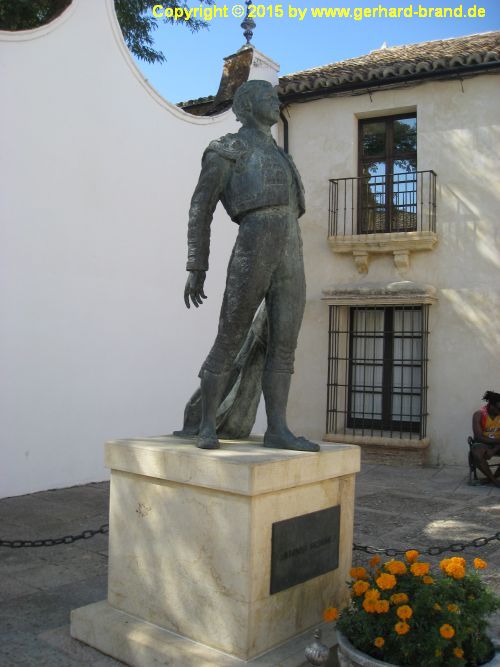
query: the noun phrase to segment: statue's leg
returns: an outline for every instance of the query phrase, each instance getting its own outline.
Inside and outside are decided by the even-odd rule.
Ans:
[[[255,314],[269,287],[273,266],[269,264],[263,265],[261,259],[263,251],[260,241],[265,242],[265,236],[260,234],[259,225],[241,224],[238,236],[228,268],[226,287],[220,315],[218,333],[214,344],[200,371],[202,406],[202,416],[198,446],[202,448],[217,448],[219,445],[216,433],[216,414],[224,393],[234,361],[247,335]]]
[[[200,426],[201,416],[201,391],[199,387],[190,398],[185,407],[184,414],[183,425],[182,429],[173,432],[174,436],[185,438],[189,438],[198,435]]]
[[[264,371],[262,385],[265,402],[268,425],[264,438],[264,447],[316,452],[320,449],[319,445],[300,436],[295,436],[287,426],[286,413],[291,377],[291,373]]]
[[[286,242],[286,250],[282,255],[281,261],[273,277],[273,281],[266,297],[269,323],[268,353],[262,384],[268,422],[268,426],[264,439],[264,446],[303,451],[318,451],[320,446],[302,437],[295,436],[287,426],[286,414],[291,377],[293,370],[295,351],[305,305],[305,282],[300,234],[296,220],[290,220]]]
[[[291,373],[287,372],[278,372],[269,370],[265,370],[263,374],[262,383],[263,395],[264,395],[268,426],[265,437],[265,441],[277,440],[291,435],[287,426],[286,413],[291,377]]]
[[[219,448],[219,443],[216,432],[216,417],[217,409],[222,399],[229,377],[230,372],[218,373],[213,373],[205,369],[201,373],[201,391],[202,417],[200,427],[198,443],[198,447],[204,449],[214,449]]]

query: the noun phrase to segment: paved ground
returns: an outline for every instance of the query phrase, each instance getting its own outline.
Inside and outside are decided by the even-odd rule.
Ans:
[[[0,547],[0,667],[115,667],[121,664],[69,638],[68,620],[70,609],[106,598],[107,538],[101,534],[91,539],[57,547],[14,550]],[[426,468],[405,468],[365,465],[358,478],[355,526],[355,543],[387,548],[418,548],[467,541],[477,537],[494,535],[500,528],[500,489],[483,486],[469,487],[466,467]],[[76,534],[87,528],[95,528],[107,521],[108,484],[100,483],[0,500],[0,536],[4,539],[33,539]],[[479,549],[467,549],[466,556],[478,555],[487,560],[490,566],[483,576],[500,593],[500,542],[496,540]],[[364,562],[366,557],[356,550],[355,561]]]

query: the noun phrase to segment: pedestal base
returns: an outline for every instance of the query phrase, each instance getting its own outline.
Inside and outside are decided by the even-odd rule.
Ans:
[[[355,475],[359,469],[359,447],[347,445],[322,444],[319,454],[262,448],[261,442],[222,441],[220,450],[199,450],[193,441],[172,437],[112,441],[106,445],[106,462],[111,471],[108,602],[73,612],[72,635],[136,667],[155,665],[141,657],[143,644],[150,650],[173,652],[181,641],[187,656],[195,649],[217,656],[213,665],[248,664],[321,623],[324,608],[345,602],[352,550]],[[187,657],[180,662],[157,662],[178,667],[188,667]],[[221,662],[220,656],[231,656],[232,662]]]
[[[312,641],[312,632],[303,633],[261,656],[249,661],[244,661],[201,644],[185,638],[111,607],[108,602],[104,601],[74,610],[71,614],[71,633],[73,637],[133,667],[150,667],[163,665],[177,667],[304,667],[309,664],[304,657],[305,646]],[[336,633],[332,624],[323,628],[322,642],[329,646],[336,646]]]

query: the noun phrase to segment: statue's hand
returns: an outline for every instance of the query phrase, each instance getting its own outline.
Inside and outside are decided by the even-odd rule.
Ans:
[[[184,292],[184,300],[187,308],[190,309],[190,300],[196,308],[203,303],[203,299],[207,298],[204,292],[203,288],[206,276],[206,272],[201,270],[191,270],[189,273]]]

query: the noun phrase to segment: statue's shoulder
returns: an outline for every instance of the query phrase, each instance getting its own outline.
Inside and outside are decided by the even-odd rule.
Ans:
[[[229,133],[215,140],[211,141],[206,150],[205,154],[212,151],[224,158],[233,161],[239,160],[248,149],[244,140],[240,134]]]
[[[294,160],[293,159],[290,153],[286,152],[283,148],[277,145],[277,148],[279,152],[287,161],[291,163],[295,166]]]

